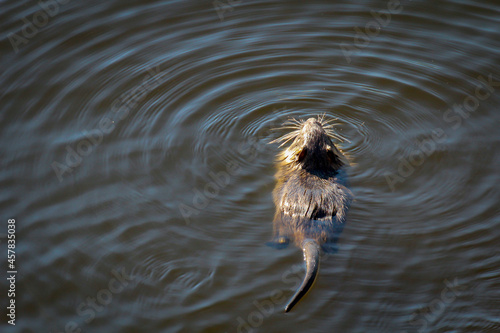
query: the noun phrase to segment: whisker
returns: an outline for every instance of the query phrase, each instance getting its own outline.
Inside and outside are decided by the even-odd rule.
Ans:
[[[274,128],[271,130],[275,130],[290,129],[298,130],[301,129],[295,126],[283,126],[281,127]]]
[[[295,129],[297,130],[301,128],[301,126],[295,124],[285,123],[281,125],[284,126],[288,126],[286,127],[282,127],[285,128],[290,128]]]
[[[281,147],[283,146],[288,142],[294,138],[292,137],[289,138],[285,141],[278,146]]]
[[[322,125],[327,125],[339,119],[337,118],[333,118],[322,122]]]
[[[305,120],[299,120],[295,118],[290,118],[283,123],[281,127],[273,128],[273,130],[293,130],[271,141],[270,143],[279,143],[279,147],[282,147],[292,140],[296,139],[299,136],[303,126],[304,126]],[[351,141],[335,131],[335,127],[342,125],[339,123],[335,123],[339,118],[332,118],[325,120],[327,115],[325,111],[325,113],[318,115],[317,119],[321,124],[325,132],[329,137],[338,141],[342,143],[347,142],[351,143]]]
[[[283,135],[284,136],[279,137],[272,141],[270,142],[272,143],[284,141],[286,142],[293,138],[297,137],[300,132],[299,130],[295,130],[295,131],[290,132]]]
[[[337,124],[329,124],[325,126],[322,127],[324,128],[330,128],[341,125],[340,123],[335,123]]]
[[[327,132],[327,134],[329,134],[341,136],[342,135],[337,132],[332,128],[327,128],[326,127],[325,132]]]
[[[286,123],[285,123],[281,125],[284,126],[288,126],[288,128],[292,128],[298,130],[302,127],[296,124]]]
[[[281,142],[290,138],[291,137],[293,136],[289,135],[284,135],[272,141],[275,142]]]
[[[283,125],[287,124],[292,125],[302,126],[303,122],[300,121],[294,118],[291,118],[289,119],[283,123]]]
[[[341,135],[337,133],[327,132],[328,135],[342,142],[346,141],[350,143],[351,143],[351,141]]]
[[[289,141],[295,138],[297,136],[287,136],[289,135],[278,138],[270,142],[273,143],[284,141],[278,146],[281,147],[287,143]]]

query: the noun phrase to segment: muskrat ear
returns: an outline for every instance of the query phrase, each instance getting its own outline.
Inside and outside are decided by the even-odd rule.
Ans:
[[[300,152],[298,156],[297,161],[300,162],[304,159],[307,153],[307,149],[304,147],[301,152]]]

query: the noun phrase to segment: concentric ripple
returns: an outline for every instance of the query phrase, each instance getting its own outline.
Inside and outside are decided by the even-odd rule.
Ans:
[[[84,332],[296,331],[306,323],[308,331],[379,332],[417,331],[424,326],[430,331],[493,332],[498,326],[498,243],[499,161],[500,45],[498,34],[500,7],[495,1],[401,1],[399,8],[387,9],[392,2],[294,2],[242,1],[89,1],[81,2],[48,0],[43,2],[9,1],[0,2],[1,51],[0,92],[0,135],[2,139],[0,207],[6,218],[17,218],[19,271],[18,332],[61,331],[72,321]],[[307,298],[285,319],[280,312],[303,274],[301,253],[294,248],[278,251],[263,246],[272,235],[274,166],[279,147],[269,142],[288,131],[281,126],[289,118],[304,119],[320,115],[337,120],[335,129],[346,141],[337,143],[350,159],[350,181],[355,197],[338,253],[323,261],[319,279]],[[111,287],[117,274],[122,274],[120,292]],[[102,301],[93,310],[87,303],[89,298]],[[450,283],[456,283],[453,301],[449,295]],[[40,27],[29,32],[37,17]]]

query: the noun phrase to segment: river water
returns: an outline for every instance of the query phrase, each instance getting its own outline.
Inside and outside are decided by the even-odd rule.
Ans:
[[[500,149],[500,5],[497,0],[400,1],[152,1],[41,1],[8,0],[0,2],[0,124],[1,296],[1,332],[500,332]],[[278,145],[268,143],[287,131],[279,126],[290,117],[302,119],[323,114],[337,123],[336,129],[347,141],[337,142],[351,160],[350,183],[355,196],[337,252],[322,261],[319,277],[309,295],[286,315],[282,309],[303,275],[302,253],[293,246],[279,251],[265,246],[272,234],[274,171]],[[7,219],[15,219],[16,253],[15,297],[7,297]],[[10,299],[16,299],[16,326],[8,325],[6,314]]]

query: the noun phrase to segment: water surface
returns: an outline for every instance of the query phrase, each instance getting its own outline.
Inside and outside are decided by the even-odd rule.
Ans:
[[[496,1],[449,0],[443,1],[352,1],[84,1],[38,2],[8,0],[0,3],[0,134],[1,138],[0,207],[2,214],[1,247],[6,254],[7,219],[16,218],[17,238],[16,326],[6,325],[5,311],[7,305],[6,256],[2,255],[2,332],[250,332],[500,332],[500,215],[499,204],[500,6]],[[279,251],[264,246],[272,234],[274,157],[280,149],[269,142],[287,130],[272,130],[291,117],[303,119],[320,114],[337,119],[337,131],[349,141],[337,142],[351,160],[350,181],[355,198],[337,252],[323,261],[319,277],[310,294],[288,315],[282,310],[302,275],[302,253],[293,247]]]

